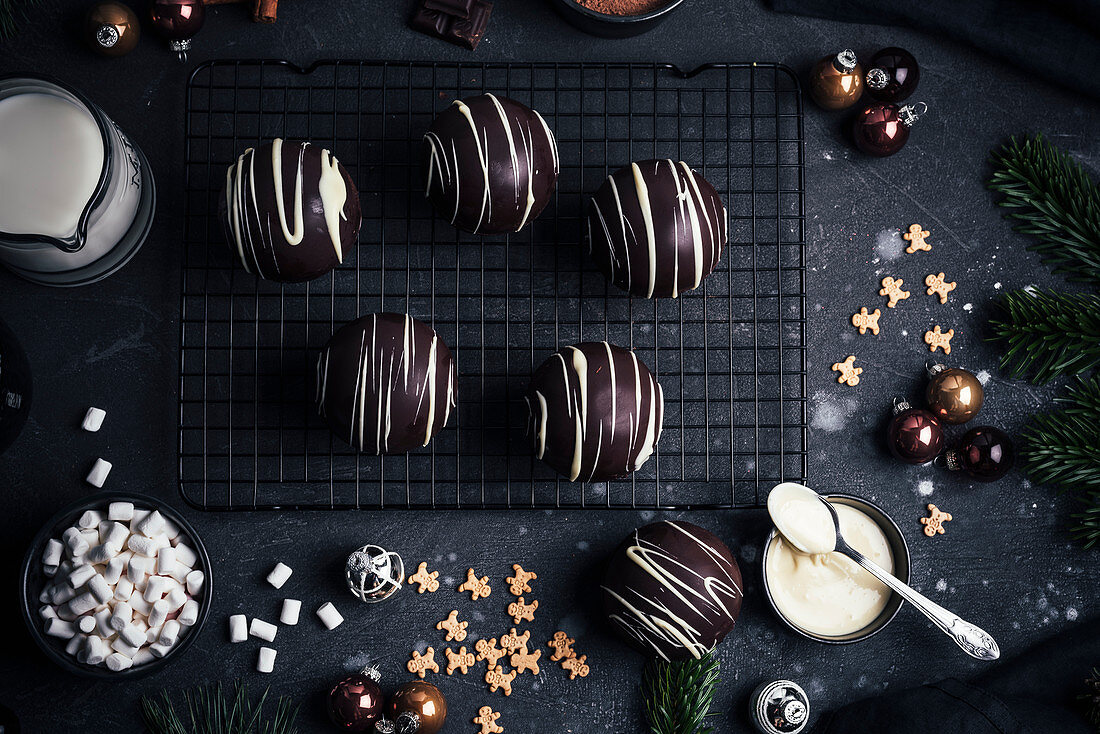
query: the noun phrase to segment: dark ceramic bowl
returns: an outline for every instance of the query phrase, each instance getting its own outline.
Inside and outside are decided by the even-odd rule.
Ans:
[[[632,36],[651,30],[668,17],[685,0],[669,0],[657,10],[635,15],[615,15],[600,13],[584,7],[574,0],[551,0],[560,15],[576,27],[588,33],[599,36],[617,38]]]
[[[846,635],[834,636],[821,635],[801,628],[786,617],[776,604],[769,590],[767,578],[767,564],[768,552],[779,531],[773,528],[764,544],[761,562],[763,590],[774,612],[787,627],[805,638],[829,644],[847,644],[866,640],[882,630],[896,615],[902,606],[903,600],[900,595],[892,591],[885,607],[871,623],[861,630]],[[830,503],[847,505],[863,512],[881,528],[889,544],[894,562],[894,575],[908,585],[910,578],[910,555],[908,546],[900,529],[890,516],[878,506],[865,499],[845,494],[823,495]]]
[[[142,495],[113,492],[106,492],[79,499],[56,513],[39,531],[32,542],[23,561],[20,578],[20,593],[23,618],[35,642],[51,660],[71,673],[108,680],[134,679],[153,673],[181,655],[196,639],[210,612],[213,588],[212,567],[206,548],[193,527],[175,510],[154,498]],[[108,504],[117,501],[132,502],[138,509],[158,509],[165,518],[176,524],[199,559],[196,567],[202,570],[205,577],[199,602],[200,608],[197,620],[165,656],[142,665],[115,672],[103,667],[83,664],[65,652],[66,640],[46,635],[43,630],[43,621],[38,612],[40,591],[52,580],[42,572],[41,559],[47,541],[51,538],[59,538],[65,529],[75,524],[85,511],[91,509],[106,511]]]

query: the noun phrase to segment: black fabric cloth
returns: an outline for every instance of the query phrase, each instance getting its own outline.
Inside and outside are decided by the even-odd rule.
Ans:
[[[1082,703],[1077,697],[1085,691],[1084,682],[1094,667],[1100,667],[1100,616],[1087,622],[1077,624],[1061,634],[1004,663],[1000,663],[968,682],[952,679],[855,702],[823,716],[812,730],[813,734],[865,734],[869,732],[888,732],[892,734],[1075,734],[1093,734],[1094,730],[1084,717]]]
[[[921,0],[917,2],[899,2],[895,0],[771,0],[776,11],[850,22],[902,26],[966,42],[1038,76],[1100,99],[1100,0]]]

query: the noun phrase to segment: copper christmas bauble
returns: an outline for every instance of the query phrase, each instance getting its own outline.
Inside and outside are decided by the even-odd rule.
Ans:
[[[977,415],[983,403],[984,391],[980,382],[973,374],[965,370],[956,368],[945,368],[938,365],[932,368],[931,379],[926,391],[926,401],[931,412],[941,420],[953,424],[966,423]]]
[[[879,101],[895,103],[905,100],[915,91],[919,81],[919,68],[915,57],[909,52],[897,47],[889,47],[881,50],[874,55],[867,65],[868,69],[865,79],[868,95]]]
[[[447,712],[447,703],[442,693],[435,685],[422,681],[412,681],[402,686],[390,696],[387,706],[387,717],[396,723],[396,729],[403,734],[435,734],[441,730],[446,720]]]
[[[944,443],[944,435],[942,426],[935,416],[927,411],[910,407],[895,414],[888,425],[887,442],[890,452],[901,461],[912,464],[922,464],[931,461],[942,451]]]
[[[809,86],[810,95],[819,106],[829,110],[838,110],[850,107],[860,100],[863,89],[863,71],[853,51],[847,49],[837,54],[824,57],[813,68],[810,75]]]
[[[948,469],[961,470],[973,479],[983,482],[991,482],[1001,478],[1010,471],[1014,463],[1015,453],[1013,444],[1009,436],[999,429],[991,426],[981,426],[970,430],[962,438],[957,448],[947,452],[946,457]]]
[[[86,39],[93,50],[102,55],[112,57],[122,56],[130,52],[136,46],[140,36],[140,23],[136,15],[130,7],[120,2],[108,1],[97,3],[91,7],[86,17],[85,26]]]
[[[374,723],[383,713],[384,698],[378,683],[373,676],[367,673],[357,673],[346,678],[334,686],[328,696],[328,711],[331,721],[346,732],[362,732],[371,731]]]

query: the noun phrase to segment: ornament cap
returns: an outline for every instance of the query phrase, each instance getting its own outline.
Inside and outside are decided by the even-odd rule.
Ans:
[[[103,48],[112,48],[117,44],[120,38],[119,32],[116,26],[112,24],[103,24],[95,29],[94,36],[96,43]]]
[[[898,397],[893,397],[893,406],[892,411],[895,416],[903,412],[912,408],[912,406],[906,399]]]
[[[853,71],[858,64],[858,60],[855,52],[851,49],[844,49],[837,54],[834,63],[838,70],[847,73]]]
[[[396,723],[396,728],[397,734],[414,734],[421,730],[421,723],[419,715],[412,711],[403,711],[397,716]]]
[[[171,50],[176,52],[180,63],[185,63],[187,59],[187,53],[191,48],[191,43],[190,39],[185,39],[183,40],[173,40],[169,41],[169,47]]]
[[[925,362],[925,366],[926,372],[929,377],[933,377],[948,369],[946,365],[930,359]]]
[[[928,105],[923,102],[918,102],[914,104],[902,106],[898,110],[898,118],[906,127],[910,127],[921,117],[927,113]]]
[[[395,734],[396,730],[394,723],[391,721],[385,718],[377,720],[374,724],[374,728],[375,734]]]
[[[889,77],[885,70],[876,67],[868,71],[866,75],[866,82],[868,87],[873,90],[882,90],[889,84]]]
[[[958,453],[954,450],[949,450],[942,455],[943,457],[945,467],[951,471],[960,471],[962,467]]]
[[[380,683],[382,676],[380,671],[377,666],[370,665],[363,668],[360,672],[361,674],[376,683]]]

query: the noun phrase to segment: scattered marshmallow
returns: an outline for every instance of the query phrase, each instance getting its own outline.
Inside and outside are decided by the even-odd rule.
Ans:
[[[77,589],[81,587],[89,581],[97,573],[94,565],[83,565],[76,568],[68,575],[67,582],[72,588]]]
[[[145,630],[134,624],[130,624],[123,628],[119,633],[119,638],[129,645],[134,648],[139,648],[146,643],[146,635]]]
[[[198,555],[187,545],[181,542],[175,545],[174,548],[177,561],[187,567],[194,568],[198,561]]]
[[[96,629],[96,622],[94,617],[85,615],[78,618],[77,627],[80,632],[86,634],[90,634]]]
[[[229,616],[229,626],[230,642],[237,643],[246,641],[248,637],[248,625],[246,616],[242,614],[238,614]]]
[[[133,659],[118,652],[114,652],[105,659],[106,668],[114,672],[118,672],[132,667],[133,663]]]
[[[100,512],[93,510],[87,510],[82,514],[77,523],[77,527],[81,529],[87,529],[98,528],[99,523],[104,519]]]
[[[108,507],[108,520],[122,522],[129,522],[133,517],[135,510],[133,503],[129,502],[117,501],[119,502],[111,502]]]
[[[133,620],[133,611],[131,605],[128,601],[121,601],[114,605],[109,624],[110,628],[116,632],[120,632]]]
[[[297,625],[300,617],[301,601],[294,599],[284,599],[280,615],[280,623],[291,626]]]
[[[136,652],[131,661],[133,666],[138,666],[146,664],[156,659],[156,656],[149,646],[143,646]]]
[[[159,642],[158,642],[148,646],[153,655],[158,658],[163,658],[170,650],[172,646]]]
[[[315,611],[321,621],[328,630],[334,629],[343,623],[344,619],[331,602],[327,602]]]
[[[126,542],[130,532],[128,527],[119,522],[115,521],[110,524],[106,537],[102,542],[121,553],[126,546]]]
[[[171,570],[173,570],[177,563],[175,549],[170,546],[159,548],[157,554],[157,573],[163,575],[168,575]]]
[[[110,653],[109,647],[103,638],[95,635],[90,635],[85,641],[85,656],[84,663],[90,665],[98,665],[104,662],[106,658]]]
[[[199,607],[198,602],[193,599],[188,599],[181,608],[177,618],[181,625],[187,627],[193,626],[198,621]]]
[[[111,649],[124,655],[129,658],[132,658],[139,648],[137,646],[133,646],[126,642],[121,636],[117,636],[111,641],[110,645]]]
[[[290,567],[280,561],[271,572],[267,575],[267,580],[275,589],[280,589],[290,577],[293,571]]]
[[[167,602],[169,614],[181,609],[189,598],[185,590],[181,587],[176,587],[167,594],[164,600]]]
[[[106,565],[116,555],[120,549],[116,549],[107,544],[97,544],[89,549],[85,556],[86,563],[97,565]]]
[[[145,601],[152,603],[161,599],[168,591],[167,582],[169,580],[161,576],[151,576],[148,581],[142,596]]]
[[[127,547],[137,555],[148,557],[154,557],[160,547],[155,539],[142,535],[134,534],[129,537],[127,543]]]
[[[138,523],[137,531],[148,537],[155,537],[163,531],[165,526],[165,520],[159,511],[153,510]]]
[[[205,579],[205,574],[200,570],[191,570],[185,577],[186,591],[192,596],[197,596],[200,592],[203,586]]]
[[[99,432],[107,413],[101,409],[94,407],[90,407],[87,411],[82,423],[83,430],[91,432]]]
[[[262,647],[259,650],[257,664],[257,671],[263,673],[271,673],[274,668],[274,664],[277,652],[274,648]]]
[[[176,643],[182,630],[181,625],[177,620],[168,620],[162,627],[158,638],[158,642],[163,645],[171,646]]]
[[[277,629],[276,625],[267,622],[258,618],[253,618],[249,628],[249,633],[253,636],[269,642],[273,641],[277,633]]]
[[[56,607],[48,604],[44,604],[39,607],[39,615],[44,620],[57,617]]]
[[[86,478],[87,482],[98,488],[102,488],[112,468],[112,464],[101,458],[97,458],[93,467]]]
[[[153,605],[148,618],[149,623],[151,627],[158,627],[164,624],[167,619],[168,613],[168,603],[163,599],[158,599]]]
[[[74,635],[68,642],[65,647],[65,652],[71,656],[77,656],[82,648],[84,643],[83,635]]]
[[[47,635],[64,639],[70,639],[76,634],[76,630],[71,622],[54,617],[46,620],[44,631]]]
[[[63,532],[62,539],[71,557],[82,556],[89,550],[89,545],[81,534],[79,529],[74,527],[70,527]]]
[[[96,598],[97,605],[106,603],[113,597],[113,591],[103,575],[96,573],[87,584],[88,591]]]

